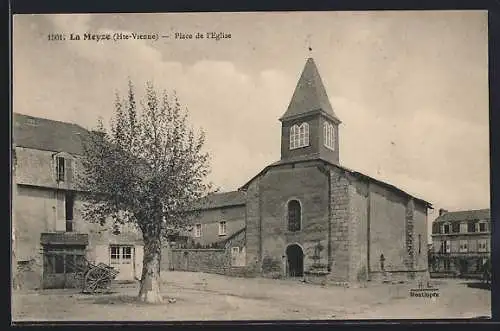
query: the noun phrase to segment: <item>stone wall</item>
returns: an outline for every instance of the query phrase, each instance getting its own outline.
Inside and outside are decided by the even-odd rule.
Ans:
[[[369,182],[358,180],[351,178],[350,181],[349,191],[350,231],[349,231],[351,240],[349,244],[350,252],[350,260],[349,267],[350,271],[349,282],[361,282],[365,281],[369,278],[368,259],[369,254],[368,247],[368,218],[370,206],[369,203]]]
[[[230,252],[224,249],[172,249],[171,259],[169,262],[169,270],[215,273],[223,273],[230,265],[231,258],[230,256]]]
[[[331,271],[328,277],[328,281],[338,282],[339,281],[346,281],[354,277],[350,271],[350,213],[349,182],[345,174],[337,168],[330,167],[330,199],[331,209],[330,213],[331,233]]]
[[[249,272],[246,263],[245,231],[240,231],[230,238],[224,243],[225,247],[221,249],[197,249],[175,248],[165,246],[162,251],[161,270],[170,270],[200,272],[215,273],[233,275],[239,275],[246,276]],[[250,270],[252,274],[255,268],[252,266]]]
[[[427,211],[426,207],[418,203],[415,203],[414,214],[414,242],[416,243],[415,250],[415,268],[418,270],[428,270],[428,242]]]
[[[246,229],[245,233],[246,247],[246,266],[253,266],[256,270],[260,270],[261,266],[261,213],[260,182],[260,178],[257,178],[250,183],[246,193],[247,200],[246,203]]]
[[[318,167],[318,162],[296,164],[295,167],[278,167],[270,169],[260,180],[261,215],[262,219],[262,258],[270,258],[280,263],[281,267],[281,272],[284,276],[286,269],[286,250],[289,245],[296,244],[302,248],[304,256],[304,270],[310,269],[314,262],[312,258],[315,246],[321,241],[326,248],[328,237],[328,183],[327,176]],[[291,233],[288,228],[288,204],[289,200],[299,200],[301,207],[301,230]],[[328,260],[328,253],[326,249],[321,252],[320,261],[326,264]]]
[[[381,271],[380,257],[383,253],[385,259],[383,268],[387,271],[408,270],[405,264],[408,254],[406,243],[406,223],[407,211],[406,207],[408,199],[386,188],[376,184],[370,184],[370,271]]]

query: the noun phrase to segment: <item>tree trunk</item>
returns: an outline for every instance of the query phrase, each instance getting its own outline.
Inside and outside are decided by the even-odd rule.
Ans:
[[[144,237],[144,251],[143,266],[140,289],[138,298],[140,302],[153,303],[163,303],[163,298],[160,292],[160,268],[161,246],[161,241],[158,239]]]

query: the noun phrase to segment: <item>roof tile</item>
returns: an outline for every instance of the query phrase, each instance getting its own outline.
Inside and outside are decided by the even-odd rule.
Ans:
[[[466,210],[458,211],[446,212],[442,215],[436,218],[435,222],[444,221],[448,221],[452,222],[457,221],[480,220],[490,219],[490,209],[480,209],[476,210]]]
[[[289,119],[315,111],[319,110],[328,116],[339,122],[340,122],[331,105],[316,65],[313,59],[309,58],[306,63],[286,112],[281,118],[281,120]]]
[[[82,154],[83,151],[82,138],[90,133],[89,131],[76,124],[58,121],[15,113],[13,115],[13,140],[16,146],[28,148],[58,152],[66,152],[72,154]]]

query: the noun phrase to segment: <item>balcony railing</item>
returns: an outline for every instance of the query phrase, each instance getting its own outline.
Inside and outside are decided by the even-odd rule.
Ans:
[[[55,232],[51,233],[42,233],[40,240],[42,245],[88,245],[89,240],[88,239],[88,234],[83,233],[69,232]]]
[[[469,236],[478,235],[476,236],[482,235],[486,235],[490,234],[490,231],[478,231],[474,232],[455,232],[443,233],[445,232],[433,233],[430,235],[435,236],[452,236],[465,235]]]
[[[450,253],[442,252],[433,252],[429,253],[429,256],[444,257],[480,257],[489,256],[491,252],[487,251],[476,251],[472,252],[448,252]]]

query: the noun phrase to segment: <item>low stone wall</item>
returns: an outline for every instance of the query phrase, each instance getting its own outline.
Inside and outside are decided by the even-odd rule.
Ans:
[[[179,271],[205,272],[212,273],[224,273],[224,271],[230,267],[231,259],[229,252],[223,249],[172,249],[171,256],[169,263],[169,269]]]
[[[169,251],[168,266],[169,270],[181,271],[202,272],[220,274],[236,277],[255,277],[257,273],[251,268],[243,266],[231,266],[231,251],[224,249],[172,249]],[[166,264],[162,264],[164,268]]]
[[[412,282],[418,280],[428,280],[430,277],[428,270],[415,270],[413,271],[397,271],[377,272],[370,272],[370,281],[375,282]]]
[[[14,288],[19,289],[38,289],[41,287],[42,271],[42,267],[38,260],[33,259],[28,261],[18,261],[17,266],[17,272],[13,276]]]

